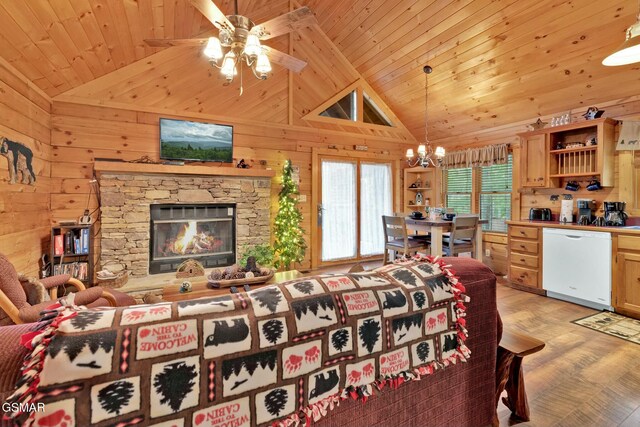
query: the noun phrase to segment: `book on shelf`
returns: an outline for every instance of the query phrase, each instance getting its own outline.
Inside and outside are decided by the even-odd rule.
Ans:
[[[66,263],[58,264],[54,265],[53,274],[56,275],[63,274],[67,274],[77,279],[82,280],[86,280],[88,277],[88,262],[73,262],[71,263]]]
[[[74,253],[73,246],[74,239],[72,231],[69,231],[64,234],[64,253],[67,254],[72,254]]]
[[[64,236],[61,234],[54,236],[54,255],[63,255],[64,253]]]
[[[82,229],[81,230],[81,246],[82,254],[88,254],[89,252],[89,235],[90,229],[88,228],[84,228]]]

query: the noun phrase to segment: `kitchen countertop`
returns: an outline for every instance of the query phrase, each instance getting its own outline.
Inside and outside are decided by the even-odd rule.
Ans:
[[[630,234],[640,235],[640,228],[636,229],[623,227],[607,226],[600,227],[596,226],[585,226],[572,223],[566,224],[555,221],[541,221],[519,220],[510,220],[505,222],[509,225],[520,226],[533,226],[551,228],[569,229],[589,231],[593,231]]]

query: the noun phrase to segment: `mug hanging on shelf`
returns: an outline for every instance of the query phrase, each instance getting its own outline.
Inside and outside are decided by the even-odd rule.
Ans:
[[[576,181],[568,181],[565,187],[566,190],[573,191],[578,191],[580,187],[579,183]]]
[[[588,191],[595,191],[603,189],[600,183],[599,180],[595,179],[594,179],[590,181],[586,188],[587,188]]]

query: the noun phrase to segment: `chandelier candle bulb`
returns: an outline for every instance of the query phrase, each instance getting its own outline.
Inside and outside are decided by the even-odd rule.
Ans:
[[[436,148],[435,153],[436,157],[437,157],[441,158],[445,156],[445,150],[443,147],[439,146],[437,147]]]
[[[424,144],[420,144],[418,148],[418,153],[419,155],[423,155],[426,154],[426,146]]]
[[[406,156],[406,157],[410,159],[414,157],[414,154],[413,149],[407,149]]]

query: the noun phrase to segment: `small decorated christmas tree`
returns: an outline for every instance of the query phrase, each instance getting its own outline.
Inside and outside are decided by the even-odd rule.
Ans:
[[[305,254],[307,245],[304,239],[304,231],[301,226],[302,219],[302,215],[298,207],[298,188],[292,177],[293,168],[289,159],[284,164],[282,176],[282,188],[279,194],[278,211],[275,220],[275,240],[274,247],[275,251],[278,256],[277,266],[289,270],[292,263],[303,261]]]

